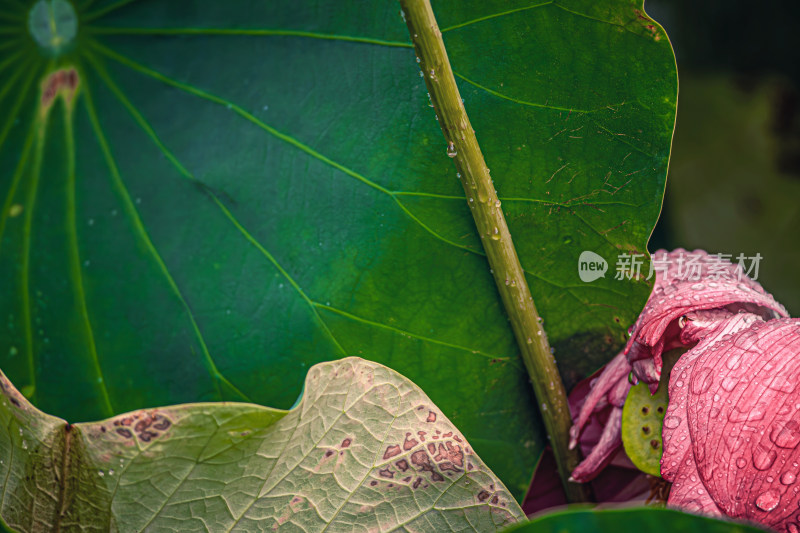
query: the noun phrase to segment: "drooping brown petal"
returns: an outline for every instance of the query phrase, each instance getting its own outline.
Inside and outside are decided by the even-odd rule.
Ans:
[[[664,452],[661,465],[662,475],[673,484],[668,504],[686,509],[710,513],[719,511],[730,517],[759,522],[776,530],[796,533],[800,527],[800,390],[800,319],[777,319],[764,322],[759,315],[736,314],[723,321],[691,350],[681,358],[671,372],[669,390],[670,403],[664,421]]]
[[[653,254],[656,276],[654,290],[631,332],[631,337],[626,345],[625,352],[636,377],[650,384],[651,391],[656,391],[662,367],[661,354],[671,348],[683,345],[680,335],[681,329],[677,323],[683,315],[699,310],[722,309],[734,313],[742,310],[757,314],[766,319],[789,316],[783,306],[776,301],[755,281],[744,275],[740,266],[700,250],[689,252],[680,248],[670,252],[660,250]]]

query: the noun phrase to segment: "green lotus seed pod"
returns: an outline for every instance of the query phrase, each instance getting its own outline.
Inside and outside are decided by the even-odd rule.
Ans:
[[[663,366],[658,391],[651,396],[647,383],[640,383],[632,387],[629,392],[623,407],[621,431],[624,449],[635,466],[646,473],[660,477],[660,461],[663,449],[662,440],[662,426],[668,403],[668,386],[670,373],[677,360],[688,350],[684,348],[677,348],[661,354]]]
[[[640,383],[631,388],[623,408],[621,433],[625,451],[635,466],[646,473],[660,477],[660,461],[662,454],[662,425],[667,406],[667,394],[666,387],[661,385],[655,395],[651,395],[647,383]]]

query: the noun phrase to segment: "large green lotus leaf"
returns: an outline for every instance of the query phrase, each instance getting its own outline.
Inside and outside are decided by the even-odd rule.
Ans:
[[[518,498],[545,443],[527,377],[419,72],[398,5],[392,1],[85,1],[76,5],[77,26],[71,26],[64,0],[48,0],[29,24],[32,0],[0,0],[0,338],[0,364],[38,408],[72,420],[91,420],[149,406],[209,400],[241,400],[288,408],[297,396],[309,366],[353,354],[386,364],[417,382],[462,431]],[[434,5],[466,105],[493,176],[535,298],[568,384],[598,367],[619,344],[649,293],[645,280],[580,282],[576,262],[581,250],[594,250],[613,264],[619,250],[642,251],[660,208],[675,109],[676,77],[673,54],[663,31],[643,14],[641,1],[496,2],[438,2]]]
[[[511,494],[481,461],[453,425],[415,384],[384,366],[356,358],[317,365],[308,371],[303,399],[290,412],[244,403],[201,403],[136,411],[98,422],[71,425],[37,410],[0,374],[3,395],[0,417],[4,430],[0,435],[0,474],[5,480],[0,511],[6,523],[21,531],[265,531],[283,528],[295,531],[495,531],[525,517]]]
[[[640,531],[673,533],[677,531],[684,533],[761,533],[765,531],[756,525],[727,521],[684,513],[678,510],[650,507],[644,508],[614,509],[597,510],[579,509],[561,511],[543,515],[526,523],[509,527],[505,531],[509,533],[553,533],[589,531],[597,533],[627,531]]]

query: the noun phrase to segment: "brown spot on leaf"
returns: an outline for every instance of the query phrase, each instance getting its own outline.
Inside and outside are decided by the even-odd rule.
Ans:
[[[403,445],[403,450],[407,451],[411,449],[419,443],[417,440],[412,437],[410,432],[406,433],[406,437],[404,442]]]
[[[334,453],[335,452],[331,450],[327,450],[324,455],[325,458],[332,456]]]
[[[486,500],[490,497],[490,493],[485,490],[483,490],[478,493],[477,497],[480,502],[482,502]]]
[[[450,470],[454,472],[460,472],[460,469],[456,468],[454,464],[449,461],[444,461],[439,464],[439,468],[443,471]]]
[[[427,447],[430,453],[433,454],[436,452],[436,445],[432,443],[431,443],[427,445]]]
[[[446,459],[448,455],[447,454],[444,443],[439,443],[438,453],[434,458],[435,462],[440,462]]]
[[[131,431],[125,428],[118,428],[117,430],[116,428],[116,433],[125,438],[131,438],[133,435]]]
[[[378,483],[379,482],[374,480],[370,482],[371,487],[372,486],[376,486]]]
[[[341,446],[341,448],[347,448],[351,445],[352,441],[350,438],[346,438],[342,441]]]
[[[79,77],[75,68],[63,68],[50,73],[42,82],[41,87],[41,99],[40,101],[42,114],[46,114],[56,97],[61,94],[68,105],[72,102],[74,95],[79,83]]]
[[[380,476],[388,479],[392,479],[394,476],[394,471],[387,467],[387,468],[378,471]]]
[[[412,476],[407,476],[409,477],[403,478],[403,482],[408,483],[412,478]]]
[[[154,422],[153,424],[153,428],[162,431],[167,429],[171,426],[171,421],[162,415],[158,414],[153,417]]]
[[[452,438],[458,442],[461,443],[464,441],[457,435],[456,435]]]
[[[444,477],[442,475],[435,471],[433,471],[431,475],[431,480],[437,482],[444,481]]]
[[[140,433],[146,430],[153,423],[153,419],[149,416],[147,416],[135,424],[134,429],[135,433]]]
[[[140,433],[138,435],[141,441],[146,442],[148,442],[159,435],[155,433],[147,430]]]
[[[448,453],[448,457],[456,466],[463,467],[463,461],[464,455],[462,450],[460,446],[456,445],[451,442],[447,442]]]
[[[425,435],[428,434],[424,431],[418,431],[417,433],[420,438],[421,442],[425,442]]]
[[[422,482],[422,478],[420,477],[418,477],[414,482],[412,486],[414,488],[412,489],[417,489]]]
[[[403,472],[407,471],[409,467],[408,463],[405,459],[401,459],[403,460],[400,460],[395,463],[398,468],[399,469]]]
[[[398,455],[401,453],[401,449],[399,445],[394,445],[387,447],[387,448],[384,454],[383,459],[386,460]]]
[[[491,500],[491,503],[496,505],[497,503],[498,505],[499,500],[498,496],[495,495]]]
[[[453,434],[452,430],[451,432],[448,432],[442,435],[443,438],[447,438],[452,436]]]
[[[433,471],[433,467],[430,461],[429,457],[423,450],[419,450],[411,455],[411,462],[421,470],[424,471]]]
[[[427,420],[428,423],[432,423],[436,421],[437,417],[436,413],[435,413],[432,411],[430,411],[428,415]]]

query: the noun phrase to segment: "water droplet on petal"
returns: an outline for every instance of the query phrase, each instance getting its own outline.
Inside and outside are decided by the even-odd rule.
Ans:
[[[727,368],[731,370],[736,370],[740,366],[741,362],[741,352],[736,352],[728,358],[726,363]]]
[[[780,502],[780,493],[775,489],[771,489],[758,496],[755,503],[758,508],[766,512],[771,511],[777,507]]]
[[[769,436],[770,439],[776,446],[787,449],[792,449],[797,447],[800,442],[800,424],[792,419],[784,423],[777,423],[772,429]]]
[[[702,394],[710,388],[713,382],[713,372],[711,368],[705,367],[693,373],[691,380],[691,391],[695,394]]]
[[[762,471],[769,469],[776,460],[777,454],[774,450],[766,448],[762,445],[758,445],[753,453],[753,464],[756,469]]]
[[[734,423],[751,422],[762,420],[766,413],[766,406],[762,404],[760,404],[750,407],[744,406],[742,411],[739,407],[735,407],[730,412],[728,416],[729,420]]]
[[[663,423],[664,427],[671,429],[674,429],[678,427],[680,423],[681,419],[679,417],[675,416],[670,416],[666,418],[665,418]]]
[[[751,330],[745,330],[737,335],[733,343],[736,346],[745,350],[751,348],[753,343],[758,337],[758,332]]]
[[[705,288],[704,284],[700,283],[696,283],[691,286],[691,289],[699,291],[702,290],[706,289]]]
[[[721,383],[721,387],[726,391],[731,393],[738,383],[738,379],[734,378],[727,376],[729,377],[725,377]]]
[[[780,478],[781,483],[785,485],[789,485],[793,484],[796,480],[796,476],[794,473],[790,472],[787,471],[782,474]]]
[[[736,461],[736,466],[741,469],[742,468],[743,468],[746,466],[747,462],[743,457],[739,457]]]
[[[771,389],[780,392],[789,393],[793,392],[796,386],[796,381],[789,379],[785,376],[777,375],[769,382],[767,386]]]

